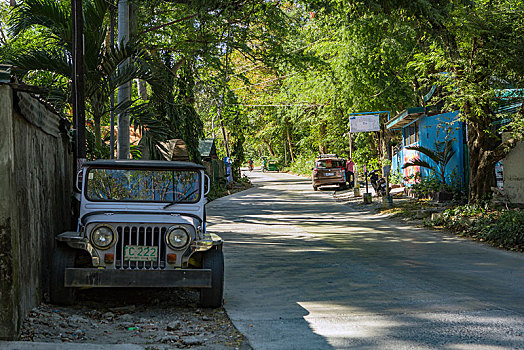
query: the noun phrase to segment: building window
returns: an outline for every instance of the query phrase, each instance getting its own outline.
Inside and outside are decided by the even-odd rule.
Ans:
[[[416,121],[404,128],[404,144],[405,146],[410,145],[419,141],[419,135],[418,137],[419,129],[419,123],[420,122]]]

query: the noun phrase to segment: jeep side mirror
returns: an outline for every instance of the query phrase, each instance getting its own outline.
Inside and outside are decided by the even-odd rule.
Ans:
[[[75,189],[80,193],[81,193],[81,189],[83,180],[83,169],[82,169],[77,172],[75,182]]]
[[[211,185],[209,176],[205,174],[204,176],[205,176],[204,192],[204,196],[205,196],[209,193]]]

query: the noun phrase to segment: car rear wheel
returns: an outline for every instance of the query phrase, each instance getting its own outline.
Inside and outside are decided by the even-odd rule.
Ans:
[[[313,186],[314,191],[318,191],[318,186]]]
[[[209,250],[203,254],[203,261],[202,268],[207,269],[211,269],[211,288],[201,288],[200,293],[200,306],[208,308],[217,308],[222,306],[223,300],[224,269],[224,262],[223,251],[214,248]]]
[[[75,303],[76,299],[76,292],[75,288],[67,287],[64,286],[65,280],[65,269],[76,266],[75,265],[76,252],[69,248],[61,245],[59,245],[55,250],[52,257],[50,281],[50,303],[58,305],[71,305]]]

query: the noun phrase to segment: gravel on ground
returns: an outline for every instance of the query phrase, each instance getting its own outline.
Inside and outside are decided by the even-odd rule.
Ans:
[[[149,350],[159,350],[180,348],[203,349],[251,349],[244,336],[234,327],[223,308],[209,309],[197,307],[198,292],[184,289],[151,289],[139,288],[119,289],[99,288],[80,291],[78,304],[70,307],[42,304],[31,311],[23,322],[21,341],[64,343],[70,342],[100,344],[138,344]]]

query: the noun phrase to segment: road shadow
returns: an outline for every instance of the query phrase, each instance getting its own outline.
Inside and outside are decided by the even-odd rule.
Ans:
[[[297,348],[415,348],[419,349],[472,348],[523,348],[524,306],[521,301],[524,293],[518,286],[524,283],[522,257],[487,248],[451,235],[403,225],[375,214],[366,206],[349,206],[338,203],[325,192],[313,192],[306,181],[280,178],[266,181],[255,188],[218,201],[209,208],[209,230],[218,233],[225,239],[227,310],[236,326],[256,345],[263,349],[280,348],[290,349]],[[283,342],[296,328],[295,343]],[[304,347],[300,339],[311,341],[314,347]]]

